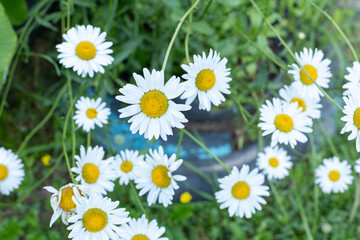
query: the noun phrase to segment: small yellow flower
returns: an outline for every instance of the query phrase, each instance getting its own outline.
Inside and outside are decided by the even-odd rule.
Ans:
[[[42,155],[41,160],[44,166],[50,166],[51,165],[50,161],[51,159],[51,155],[47,154],[43,156]]]
[[[189,192],[185,192],[181,194],[180,198],[180,202],[184,204],[188,203],[192,200],[192,196]]]

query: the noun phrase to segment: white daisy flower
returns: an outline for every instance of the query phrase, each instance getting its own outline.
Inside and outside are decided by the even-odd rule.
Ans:
[[[76,198],[73,199],[77,207],[74,209],[75,215],[71,216],[68,221],[73,224],[66,229],[71,230],[69,237],[75,240],[105,240],[110,239],[115,240],[119,239],[118,233],[120,229],[119,225],[127,223],[130,219],[128,217],[129,213],[125,211],[125,208],[117,208],[119,204],[119,201],[112,202],[110,198],[95,194],[91,194],[89,198],[81,197],[77,191],[74,191]]]
[[[268,178],[269,179],[282,179],[287,176],[289,175],[289,170],[292,166],[293,164],[290,159],[292,159],[287,154],[287,152],[282,148],[280,148],[277,146],[273,147],[266,147],[263,152],[258,153],[257,164],[258,168],[263,171]]]
[[[197,96],[199,100],[199,109],[210,111],[211,109],[211,104],[218,106],[226,100],[223,94],[230,94],[230,87],[228,83],[232,80],[229,76],[230,74],[230,68],[226,68],[227,58],[220,59],[220,53],[214,52],[211,48],[207,58],[205,52],[202,53],[202,57],[199,55],[193,55],[194,62],[188,65],[184,64],[180,65],[187,73],[181,76],[187,81],[184,84],[185,90],[180,99],[186,99],[186,104],[191,104]]]
[[[319,184],[320,187],[324,193],[332,193],[330,192],[336,193],[343,192],[348,189],[348,186],[352,183],[353,177],[351,174],[351,167],[346,160],[340,162],[338,157],[334,156],[336,157],[325,159],[323,160],[323,164],[318,167],[315,172],[316,178],[315,183]]]
[[[352,93],[357,94],[360,92],[360,63],[355,61],[352,67],[348,67],[346,68],[349,73],[348,75],[345,75],[345,79],[349,82],[346,82],[343,86],[344,89],[346,89],[343,94],[346,95],[348,95]]]
[[[123,225],[120,227],[120,231],[118,233],[120,237],[120,240],[168,240],[168,238],[160,236],[164,234],[166,228],[162,227],[158,228],[158,224],[155,219],[150,222],[146,219],[145,215],[142,215],[142,217],[136,220],[137,219],[132,218],[128,223]]]
[[[345,104],[343,111],[346,115],[341,118],[342,121],[346,122],[345,126],[342,129],[340,133],[343,134],[346,132],[350,132],[352,133],[348,136],[348,140],[352,140],[356,138],[356,148],[357,152],[360,152],[360,97],[356,94],[354,95],[350,95],[343,97]]]
[[[99,194],[105,195],[108,192],[112,192],[114,188],[114,184],[113,181],[118,177],[114,168],[114,161],[113,157],[110,157],[105,160],[103,160],[105,153],[103,147],[95,146],[94,148],[88,147],[86,151],[84,146],[80,146],[80,156],[78,155],[75,156],[76,162],[76,167],[71,168],[71,171],[79,175],[74,179],[81,182],[81,184],[89,188],[89,191]]]
[[[76,188],[83,196],[83,194],[87,194],[86,188],[84,186],[72,184],[73,183],[69,183],[58,190],[51,186],[47,186],[43,188],[53,194],[50,198],[50,203],[52,208],[54,212],[50,221],[50,228],[56,220],[61,216],[62,222],[66,225],[68,225],[68,218],[74,214],[73,209],[77,207],[72,199],[73,195],[74,197],[74,192],[73,188]]]
[[[141,189],[139,195],[141,196],[148,192],[147,200],[149,205],[150,206],[157,201],[162,204],[166,207],[172,203],[173,197],[175,193],[174,190],[178,189],[179,187],[176,181],[182,181],[186,180],[186,177],[181,175],[173,175],[171,174],[179,168],[183,161],[182,159],[176,160],[176,155],[172,154],[169,159],[162,149],[161,145],[158,150],[154,150],[150,149],[148,154],[146,156],[145,161],[139,162],[138,168],[134,169],[136,176],[135,181],[137,189]]]
[[[113,52],[110,48],[113,43],[111,42],[105,42],[106,32],[100,33],[100,28],[89,25],[86,26],[82,25],[71,28],[62,37],[66,40],[60,44],[56,45],[57,51],[61,53],[58,56],[62,65],[66,68],[72,68],[82,77],[87,77],[85,76],[93,77],[95,72],[105,73],[103,66],[110,65],[114,59],[109,55]]]
[[[124,108],[119,109],[120,114],[120,118],[124,118],[132,116],[128,122],[131,123],[130,129],[134,135],[138,130],[140,135],[144,134],[145,138],[151,140],[154,136],[157,140],[160,135],[163,140],[167,141],[167,135],[173,135],[172,127],[181,128],[185,128],[182,123],[186,123],[188,121],[181,111],[186,111],[190,109],[190,106],[183,104],[177,104],[171,100],[182,94],[184,90],[180,83],[180,78],[173,76],[164,86],[164,72],[154,70],[150,73],[147,68],[143,68],[144,77],[141,76],[134,73],[133,76],[136,82],[137,86],[132,84],[127,84],[119,90],[122,95],[116,96],[116,99],[131,105]]]
[[[108,123],[108,117],[111,113],[110,109],[105,107],[106,103],[101,101],[103,100],[100,97],[96,99],[91,99],[87,97],[82,97],[75,103],[76,110],[74,118],[75,122],[79,128],[83,128],[84,131],[88,132],[92,129],[95,129],[95,125],[101,128],[103,125]]]
[[[298,108],[298,102],[288,103],[284,102],[277,98],[273,98],[273,103],[266,99],[266,104],[262,105],[260,109],[260,120],[263,121],[257,125],[264,131],[262,135],[264,136],[272,134],[271,141],[271,147],[273,147],[278,143],[290,144],[291,148],[294,148],[298,141],[304,143],[307,141],[307,137],[302,133],[307,133],[312,132],[311,126],[313,121],[308,117],[306,113],[302,112],[302,108]]]
[[[279,94],[281,98],[285,101],[289,103],[293,102],[297,102],[298,104],[298,108],[301,108],[303,113],[304,111],[310,118],[315,119],[319,119],[321,115],[321,111],[319,110],[323,107],[320,103],[320,101],[315,98],[304,97],[301,93],[298,88],[297,88],[293,85],[289,86],[291,87],[285,86],[279,90]]]
[[[360,158],[356,160],[356,164],[354,168],[357,173],[360,174]]]
[[[296,53],[295,54],[297,61],[302,65],[299,66],[295,63],[289,66],[293,69],[288,71],[288,73],[292,74],[294,78],[295,82],[293,83],[295,88],[301,92],[305,98],[314,98],[318,100],[324,95],[312,81],[306,73],[307,72],[320,87],[325,88],[329,88],[328,84],[332,75],[329,66],[331,62],[329,59],[324,59],[324,54],[321,50],[315,49],[315,52],[311,49],[304,48],[300,54]],[[301,66],[303,66],[306,72],[302,70]]]
[[[24,176],[24,170],[23,168],[24,166],[22,162],[15,153],[2,147],[0,147],[0,194],[7,195],[9,195],[13,190],[17,189],[23,180]]]
[[[229,213],[230,217],[234,216],[249,218],[254,214],[256,210],[261,210],[261,204],[266,204],[266,200],[261,197],[264,196],[269,196],[269,187],[264,185],[264,174],[258,173],[258,169],[256,168],[249,172],[249,165],[243,165],[240,171],[234,166],[230,174],[229,175],[219,179],[220,185],[221,190],[215,193],[216,201],[221,204],[220,209],[228,208]]]
[[[119,184],[122,185],[128,185],[129,181],[129,180],[133,180],[135,179],[135,175],[134,170],[137,166],[140,161],[141,163],[144,159],[144,155],[139,155],[139,152],[137,151],[130,150],[126,149],[125,151],[120,151],[120,154],[115,157],[114,166],[116,171],[119,178]]]

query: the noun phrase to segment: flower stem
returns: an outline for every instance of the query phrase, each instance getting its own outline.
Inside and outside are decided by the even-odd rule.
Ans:
[[[306,0],[313,6],[327,18],[334,26],[339,32],[341,36],[342,36],[349,47],[353,55],[355,60],[358,61],[359,61],[358,57],[354,49],[354,48],[347,37],[339,26],[328,13],[321,8],[311,0]]]
[[[91,130],[89,130],[89,132],[87,134],[87,147],[91,146]]]
[[[179,159],[180,152],[182,140],[183,140],[183,136],[184,132],[182,131],[180,131],[179,136],[178,145],[176,157],[176,160]]]
[[[185,52],[187,63],[190,63],[189,50],[188,46],[189,38],[191,32],[192,18],[192,12],[189,17],[187,32],[185,38]]]
[[[228,167],[217,157],[201,142],[196,138],[189,132],[185,129],[184,128],[180,130],[182,131],[188,136],[196,143],[201,147],[217,161],[229,174],[230,172],[230,171]]]
[[[129,183],[134,194],[138,204],[141,209],[145,215],[147,219],[149,219],[147,213],[142,204],[139,197],[137,192],[132,181],[129,182]]]
[[[180,29],[184,21],[189,14],[197,5],[200,1],[201,0],[196,0],[194,4],[190,7],[180,20],[172,37],[166,52],[162,67],[163,72],[165,70],[169,55],[175,40]]]
[[[341,106],[337,104],[335,100],[329,96],[323,88],[319,86],[316,82],[312,77],[300,63],[297,59],[292,51],[283,39],[278,32],[266,18],[258,6],[254,1],[255,0],[250,0],[251,3],[258,12],[262,17],[264,20],[264,21],[270,28],[274,33],[279,40],[288,52],[293,58],[298,65],[300,66],[301,70],[307,74],[307,75],[315,85],[327,99],[341,111],[343,110]]]
[[[349,223],[353,222],[354,218],[355,219],[357,212],[358,207],[360,202],[360,181],[359,178],[356,182],[356,192],[353,205],[350,213]]]
[[[307,237],[308,240],[313,240],[313,238],[309,225],[304,208],[303,207],[301,199],[299,196],[297,191],[295,189],[294,193],[297,205],[299,209],[301,217],[303,224],[303,226],[305,230]]]

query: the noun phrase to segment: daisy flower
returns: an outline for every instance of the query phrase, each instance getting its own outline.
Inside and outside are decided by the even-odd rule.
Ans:
[[[282,102],[279,98],[274,98],[273,103],[266,99],[266,104],[262,105],[260,109],[260,120],[263,121],[257,125],[264,131],[262,135],[264,136],[272,134],[271,141],[271,147],[273,147],[278,143],[290,144],[291,148],[294,148],[298,141],[304,143],[307,141],[307,137],[302,133],[308,133],[313,131],[310,127],[312,125],[312,121],[302,109],[298,107],[298,102],[290,103]]]
[[[282,179],[287,176],[288,176],[289,172],[289,170],[292,166],[293,165],[291,161],[290,160],[290,156],[288,156],[286,151],[282,148],[281,149],[277,146],[273,147],[266,147],[263,152],[258,153],[257,164],[258,168],[263,171],[268,178],[269,179]]]
[[[312,78],[320,87],[324,88],[328,88],[328,84],[332,75],[329,66],[331,62],[329,59],[324,59],[324,54],[321,50],[315,49],[315,52],[311,49],[304,48],[300,54],[296,53],[295,54],[297,61],[302,65],[299,66],[295,63],[289,66],[293,70],[289,70],[288,73],[292,74],[294,78],[295,82],[293,83],[295,88],[301,92],[305,98],[314,98],[318,100],[323,95],[315,84],[313,84]],[[306,74],[306,71],[311,77],[311,78]],[[302,70],[301,66],[307,71]]]
[[[117,178],[117,175],[113,163],[113,157],[110,157],[105,160],[103,160],[105,152],[104,153],[103,147],[95,146],[94,148],[88,147],[86,151],[84,146],[80,146],[80,156],[78,155],[75,156],[76,162],[76,167],[71,168],[71,171],[78,175],[75,179],[76,181],[80,181],[82,185],[88,187],[90,191],[95,193],[104,195],[108,192],[112,192],[114,187],[113,181]]]
[[[103,125],[108,123],[108,116],[111,114],[110,109],[105,107],[106,103],[101,101],[103,100],[100,97],[96,99],[91,99],[87,97],[82,97],[75,103],[76,110],[74,118],[75,122],[80,129],[82,127],[85,132],[89,132],[91,129],[95,129],[95,125],[101,128]]]
[[[325,159],[323,160],[323,164],[318,167],[315,172],[316,178],[315,183],[319,184],[320,187],[324,193],[329,193],[333,192],[336,193],[343,192],[348,189],[348,185],[352,184],[353,177],[351,174],[351,167],[346,160],[340,162],[338,157],[334,156],[336,157]]]
[[[135,218],[131,219],[128,223],[121,226],[119,231],[118,233],[120,237],[120,240],[168,240],[168,238],[160,236],[164,234],[166,228],[162,227],[158,228],[158,224],[155,219],[150,222],[146,219],[145,215],[142,215],[142,217],[136,220]]]
[[[125,211],[125,208],[117,208],[119,204],[119,201],[112,202],[110,198],[95,194],[91,194],[88,198],[81,197],[77,191],[74,191],[76,198],[73,199],[77,207],[74,209],[75,215],[71,216],[68,221],[73,224],[66,229],[71,230],[69,237],[75,240],[89,239],[94,240],[118,239],[119,225],[127,223],[130,219],[128,217],[129,213]]]
[[[250,172],[248,165],[243,165],[240,171],[234,166],[230,174],[229,175],[219,179],[220,185],[221,190],[215,193],[216,201],[221,204],[220,209],[228,208],[229,213],[230,217],[234,216],[249,218],[254,214],[256,210],[261,210],[261,204],[266,204],[266,202],[261,196],[269,196],[269,187],[264,185],[264,174],[258,173],[258,169],[256,168]]]
[[[23,180],[24,176],[24,172],[23,168],[24,166],[22,162],[18,157],[18,156],[11,151],[6,149],[2,147],[0,147],[0,194],[9,195],[13,190],[17,189]]]
[[[110,65],[114,59],[109,55],[113,52],[110,48],[113,43],[111,42],[105,42],[106,32],[100,33],[100,28],[89,25],[86,26],[83,25],[79,26],[73,27],[64,34],[62,35],[66,42],[56,45],[57,50],[60,54],[58,56],[62,65],[66,68],[72,68],[82,77],[90,76],[88,77],[93,77],[95,72],[105,73],[103,66]]]
[[[347,67],[346,70],[350,73],[347,75],[345,75],[345,78],[348,82],[343,85],[343,88],[346,89],[343,94],[346,95],[348,95],[352,93],[359,93],[360,91],[360,63],[355,61],[352,67]]]
[[[139,155],[139,152],[137,151],[130,150],[126,149],[125,151],[120,151],[120,154],[115,157],[114,166],[116,171],[119,178],[119,184],[121,185],[125,184],[126,186],[129,182],[129,180],[134,180],[135,178],[134,168],[136,168],[138,163],[142,161],[143,161],[144,157],[143,155]]]
[[[138,168],[134,169],[136,176],[135,181],[137,189],[141,189],[139,195],[141,196],[148,192],[147,200],[149,205],[150,206],[156,202],[157,200],[166,207],[172,203],[173,197],[175,193],[174,190],[178,189],[179,187],[176,181],[182,181],[186,180],[186,177],[181,175],[172,175],[173,172],[179,168],[183,161],[182,159],[176,160],[176,155],[172,154],[169,159],[162,149],[161,145],[158,150],[154,150],[150,149],[148,154],[146,156],[145,161],[139,162]]]
[[[293,102],[297,102],[298,104],[298,108],[301,108],[303,113],[304,111],[310,118],[314,119],[318,119],[320,118],[322,105],[321,106],[320,101],[315,98],[304,97],[299,90],[293,85],[289,86],[291,87],[285,86],[279,90],[279,94],[281,98],[285,101],[289,103]]]
[[[188,121],[181,111],[186,111],[190,109],[190,106],[183,104],[177,104],[171,100],[182,94],[184,90],[180,83],[180,79],[174,76],[169,79],[165,85],[164,82],[164,72],[154,70],[150,73],[148,69],[144,68],[143,71],[144,77],[141,76],[134,73],[133,76],[136,82],[137,86],[132,84],[127,84],[119,90],[122,95],[116,96],[116,99],[131,105],[124,108],[119,109],[120,114],[120,118],[124,118],[132,116],[128,122],[131,123],[130,129],[134,135],[138,130],[140,135],[144,134],[145,138],[151,140],[154,136],[157,140],[160,135],[163,140],[167,141],[167,135],[173,135],[172,127],[181,128],[185,128],[182,123],[186,123]]]
[[[356,160],[356,164],[354,168],[356,172],[360,174],[360,158]]]
[[[356,138],[356,148],[357,152],[360,152],[360,97],[356,94],[352,95],[350,95],[343,97],[345,104],[345,105],[342,113],[347,114],[340,119],[345,122],[346,122],[345,126],[342,129],[340,133],[343,134],[346,132],[350,132],[352,133],[348,136],[348,140],[352,140]]]
[[[69,183],[58,190],[51,186],[47,186],[43,188],[53,194],[50,198],[50,203],[52,208],[54,212],[51,218],[50,223],[50,228],[56,220],[61,216],[62,222],[66,225],[68,225],[68,218],[74,214],[73,210],[76,206],[72,198],[74,196],[74,192],[73,188],[75,188],[82,194],[83,194],[87,193],[86,188],[80,185],[76,185],[71,183]]]
[[[201,56],[199,55],[193,55],[194,63],[180,65],[187,73],[181,76],[187,81],[184,84],[185,90],[180,99],[186,99],[186,104],[191,104],[197,96],[199,100],[199,109],[210,111],[211,109],[211,104],[218,106],[226,100],[223,94],[230,94],[230,87],[228,83],[231,81],[230,74],[230,68],[226,68],[227,58],[220,58],[220,53],[214,52],[211,48],[207,57],[204,51]]]

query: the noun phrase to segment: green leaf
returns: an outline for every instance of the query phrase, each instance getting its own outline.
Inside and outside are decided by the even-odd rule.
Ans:
[[[196,31],[205,35],[212,35],[214,32],[214,30],[207,22],[203,21],[197,21],[199,22],[194,22],[192,25],[192,29],[194,29]]]
[[[0,0],[0,3],[2,3],[5,9],[5,11],[8,16],[10,20],[13,25],[19,25],[23,23],[26,19],[28,14],[28,10],[27,5],[25,0]]]
[[[2,4],[0,2],[0,58],[0,90],[5,81],[9,66],[11,62],[12,57],[16,49],[17,37],[7,16],[5,13],[5,10]]]

